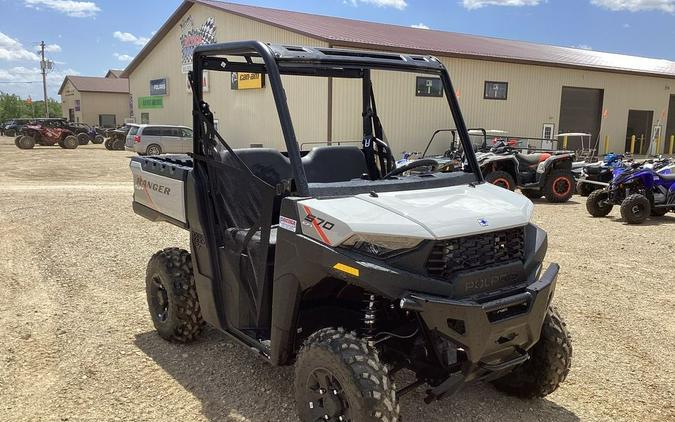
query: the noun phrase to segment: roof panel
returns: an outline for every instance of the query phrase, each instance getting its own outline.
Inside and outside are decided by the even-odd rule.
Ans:
[[[219,9],[340,45],[381,49],[403,50],[411,52],[428,53],[444,56],[456,56],[558,66],[586,68],[619,72],[640,73],[675,78],[675,62],[664,60],[539,44],[449,32],[423,29],[296,12],[208,0],[187,0],[192,3],[198,3]]]
[[[129,86],[128,79],[120,78],[91,77],[79,76],[75,76],[67,75],[59,91],[59,95],[65,84],[65,80],[70,80],[74,87],[81,92],[98,92],[121,93],[129,93]]]

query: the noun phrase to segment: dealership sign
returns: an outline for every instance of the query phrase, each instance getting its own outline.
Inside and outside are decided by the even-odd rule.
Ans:
[[[157,96],[168,95],[168,83],[166,78],[162,78],[160,79],[150,80],[150,96]]]
[[[232,72],[231,79],[231,89],[234,90],[260,89],[264,87],[264,75],[258,73],[236,72]]]
[[[163,97],[159,96],[147,96],[143,97],[138,97],[138,109],[159,109],[163,108]]]
[[[182,73],[188,73],[192,68],[192,58],[194,50],[199,45],[216,43],[216,32],[215,19],[212,17],[207,18],[205,22],[199,27],[195,26],[191,14],[180,23],[180,31],[179,40],[181,49],[182,61],[181,67]]]

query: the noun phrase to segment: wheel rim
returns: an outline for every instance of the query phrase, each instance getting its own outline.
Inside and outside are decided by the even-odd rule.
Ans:
[[[316,368],[309,376],[307,382],[306,389],[310,399],[308,403],[310,410],[311,417],[313,421],[327,421],[342,422],[351,421],[350,411],[350,407],[343,389],[339,382],[330,370],[323,368]]]
[[[148,148],[148,155],[159,155],[159,150],[157,147],[153,146],[152,146]]]
[[[569,193],[571,189],[571,185],[568,179],[564,176],[560,176],[554,180],[553,185],[553,191],[557,196],[561,197],[565,196]]]
[[[645,208],[638,204],[635,204],[631,209],[632,214],[636,216],[640,216],[643,213],[644,209]]]
[[[169,302],[168,304],[168,294],[165,287],[163,286],[161,278],[159,275],[154,275],[152,279],[151,300],[153,308],[153,315],[155,315],[160,322],[166,322],[168,315]]]
[[[499,178],[495,180],[491,183],[497,186],[501,187],[505,189],[509,189],[510,191],[510,184],[508,180],[504,178]]]

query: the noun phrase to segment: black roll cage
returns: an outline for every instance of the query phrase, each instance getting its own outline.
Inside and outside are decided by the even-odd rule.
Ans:
[[[203,146],[205,138],[203,120],[212,116],[203,100],[202,85],[203,70],[259,73],[268,75],[295,183],[296,195],[309,196],[309,188],[282,81],[280,75],[292,75],[349,78],[359,78],[363,80],[363,96],[364,140],[371,139],[381,140],[383,133],[377,117],[370,81],[370,70],[388,70],[432,74],[440,77],[457,131],[464,148],[469,169],[479,181],[483,179],[448,72],[439,60],[432,56],[414,55],[293,46],[276,44],[266,44],[259,41],[240,41],[205,45],[195,47],[193,57],[193,68],[189,76],[193,89],[193,116],[194,126],[193,150],[195,155],[205,155]],[[245,62],[232,61],[218,55],[243,57]],[[262,63],[254,62],[253,58],[262,58]]]

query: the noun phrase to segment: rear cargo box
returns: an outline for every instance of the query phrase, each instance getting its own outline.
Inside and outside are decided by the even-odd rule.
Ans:
[[[187,155],[166,155],[168,156],[131,157],[130,167],[133,177],[134,188],[133,201],[133,207],[135,212],[153,221],[168,221],[183,227],[187,227],[185,200],[185,186],[188,175],[192,168],[192,161]]]

